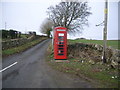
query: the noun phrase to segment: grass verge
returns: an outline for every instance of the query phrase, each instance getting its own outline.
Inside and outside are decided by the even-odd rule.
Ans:
[[[119,78],[118,74],[118,71],[119,70],[110,68],[110,65],[108,64],[102,64],[101,62],[94,64],[89,63],[87,60],[81,58],[77,58],[67,59],[71,62],[60,62],[58,63],[54,62],[53,57],[52,48],[51,44],[48,49],[48,57],[47,61],[48,65],[49,65],[54,69],[58,70],[62,72],[67,73],[78,76],[81,78],[83,78],[89,81],[95,85],[96,86],[92,88],[118,88],[118,81],[120,82],[120,80],[117,79]]]
[[[6,56],[10,55],[24,51],[28,49],[29,48],[30,48],[35,45],[46,39],[47,38],[41,38],[43,39],[40,38],[36,40],[35,40],[20,46],[8,49],[2,51],[2,55],[3,57]]]

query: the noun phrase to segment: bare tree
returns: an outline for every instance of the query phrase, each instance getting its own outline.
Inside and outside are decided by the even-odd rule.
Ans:
[[[40,28],[41,28],[41,32],[45,34],[47,34],[48,38],[50,34],[50,31],[52,31],[53,23],[51,20],[47,19],[46,19],[43,24],[42,24]]]
[[[83,25],[88,25],[88,17],[91,13],[90,11],[90,7],[88,7],[88,3],[86,2],[62,2],[60,3],[54,7],[52,6],[49,7],[47,12],[49,16],[49,19],[53,21],[55,27],[58,26],[62,26],[68,28],[68,30],[72,32],[75,31],[81,31],[79,30],[83,29]]]

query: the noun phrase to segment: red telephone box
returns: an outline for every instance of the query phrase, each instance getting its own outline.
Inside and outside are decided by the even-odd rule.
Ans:
[[[61,27],[58,27],[54,28],[54,59],[57,60],[66,60],[67,58],[67,28]]]

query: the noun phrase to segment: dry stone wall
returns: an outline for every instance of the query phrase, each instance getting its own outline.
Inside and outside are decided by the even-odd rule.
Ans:
[[[9,49],[10,48],[19,46],[34,40],[40,37],[38,36],[33,36],[35,35],[32,36],[28,38],[22,38],[16,39],[12,39],[8,41],[2,41],[2,50]]]
[[[74,43],[76,44],[69,44],[68,47],[68,58],[79,58],[84,59],[90,61],[92,60],[92,62],[97,63],[97,62],[101,62],[102,61],[103,53],[102,55],[103,51],[103,46],[102,45],[92,44],[78,43]],[[107,62],[110,63],[111,63],[111,64],[114,68],[118,68],[118,67],[120,63],[120,50],[113,49],[111,48],[107,48],[107,53],[106,54],[107,58]]]

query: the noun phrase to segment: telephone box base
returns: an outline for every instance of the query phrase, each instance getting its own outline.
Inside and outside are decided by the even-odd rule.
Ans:
[[[65,60],[55,60],[55,62],[69,62],[71,61]]]

